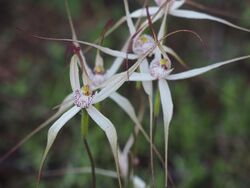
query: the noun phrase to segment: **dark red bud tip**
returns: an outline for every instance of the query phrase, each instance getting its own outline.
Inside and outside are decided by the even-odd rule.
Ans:
[[[80,47],[73,44],[72,49],[72,50],[74,54],[78,54],[80,50]]]

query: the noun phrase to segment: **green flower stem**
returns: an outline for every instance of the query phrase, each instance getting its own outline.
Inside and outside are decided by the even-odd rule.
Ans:
[[[89,158],[91,164],[92,180],[92,187],[95,188],[96,188],[96,180],[95,167],[95,163],[90,149],[89,145],[87,141],[88,130],[89,122],[89,117],[87,113],[85,113],[82,111],[81,128],[82,132],[83,140],[84,147],[87,152],[87,154]]]
[[[157,90],[154,101],[154,117],[157,118],[158,118],[160,111],[160,95],[159,90]]]
[[[87,113],[84,113],[84,111],[82,111],[81,126],[81,128],[83,139],[86,139],[88,134],[89,119],[89,117]]]

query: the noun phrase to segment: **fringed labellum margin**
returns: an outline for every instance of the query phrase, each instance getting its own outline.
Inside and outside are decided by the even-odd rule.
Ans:
[[[74,103],[77,107],[84,108],[88,108],[92,103],[92,102],[94,95],[89,95],[91,96],[85,95],[84,95],[82,91],[79,89],[78,89],[74,91]]]
[[[138,55],[142,55],[146,53],[148,53],[146,52],[155,46],[155,42],[153,38],[149,35],[144,34],[139,37],[136,37],[133,42],[133,52]]]
[[[172,70],[171,68],[171,64],[169,60],[165,59],[154,59],[151,63],[149,69],[149,71],[151,75],[152,76],[158,79],[164,78],[167,77]]]

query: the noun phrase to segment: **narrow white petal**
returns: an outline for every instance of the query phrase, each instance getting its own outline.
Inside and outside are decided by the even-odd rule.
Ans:
[[[61,129],[66,123],[67,122],[81,110],[81,108],[75,106],[73,107],[62,115],[50,128],[48,132],[47,145],[44,153],[42,159],[39,172],[39,177],[41,174],[41,172],[43,164],[50,149],[58,133]]]
[[[168,143],[169,125],[172,118],[173,110],[173,104],[171,95],[169,87],[166,81],[162,79],[160,79],[158,83],[159,83],[159,87],[161,102],[163,112],[164,126],[165,147],[165,187],[167,187],[168,167]]]
[[[123,152],[123,150],[121,153],[120,148],[118,153],[119,157],[119,164],[121,175],[121,177],[126,178],[128,174],[128,171],[129,167],[128,169],[129,166],[128,153]],[[134,142],[133,139],[132,141]]]
[[[142,8],[137,10],[136,10],[130,14],[130,17],[135,18],[146,17],[147,15],[147,13],[146,8]],[[186,0],[181,0],[179,1],[174,1],[171,5],[170,10],[174,10],[179,8],[180,7],[184,4]],[[160,7],[156,6],[151,6],[153,7],[148,7],[149,13],[150,15],[154,15],[159,11]],[[162,15],[161,13],[161,15],[160,18]]]
[[[135,124],[136,128],[139,128],[135,130],[137,130],[139,129],[147,141],[150,143],[150,139],[146,132],[142,126],[137,116],[136,115],[134,108],[128,99],[122,96],[116,92],[109,97],[120,106],[122,110],[124,110]],[[130,138],[130,139],[125,147],[123,152],[128,152],[133,143],[133,138]],[[157,156],[160,160],[160,161],[164,163],[160,154],[156,147],[153,144],[153,149],[155,152]]]
[[[106,75],[107,73],[107,77],[109,77],[115,74],[120,67],[124,60],[124,58],[119,58],[121,57],[117,58],[116,58],[114,62],[113,62],[111,67],[108,69]]]
[[[127,98],[123,97],[123,96],[116,92],[114,92],[111,96],[110,94],[110,98],[115,102],[128,114],[132,121],[136,124],[140,124],[135,112],[135,111],[132,105]]]
[[[105,47],[95,44],[83,41],[76,41],[79,42],[81,44],[82,44],[86,45],[91,46],[98,49],[103,52],[114,57],[121,57],[125,59],[129,59],[133,60],[134,59],[138,59],[138,55],[132,54],[130,54],[123,52],[115,50]]]
[[[75,55],[73,55],[71,59],[70,66],[70,80],[71,86],[73,91],[75,91],[75,90],[80,88],[79,74],[78,63],[78,57]]]
[[[102,55],[101,57],[99,50],[96,55],[95,64],[95,66],[99,66],[103,67],[104,65]]]
[[[206,66],[201,68],[198,68],[187,71],[180,73],[175,74],[171,74],[166,77],[166,79],[171,80],[179,80],[194,77],[198,75],[202,74],[211,70],[227,64],[235,62],[249,58],[250,58],[250,55],[246,56],[244,56],[240,57],[225,61],[216,63],[211,65]]]
[[[119,166],[118,150],[117,135],[116,130],[114,126],[108,118],[107,118],[94,107],[92,106],[90,106],[90,107],[86,109],[91,118],[96,122],[96,123],[105,133],[111,146],[112,152],[115,160],[118,177],[120,177],[119,172]]]
[[[142,133],[145,137],[147,140],[148,138],[148,137],[139,120],[137,116],[136,115],[134,107],[132,105],[128,99],[119,94],[120,93],[114,92],[110,97],[113,101],[117,103],[122,110],[127,113],[127,114],[136,126]],[[129,146],[131,144],[128,144],[127,149],[126,147],[125,151],[130,149]]]
[[[151,49],[150,49],[147,53],[138,59],[133,66],[132,66],[125,72],[120,73],[113,76],[107,80],[104,88],[98,93],[97,93],[93,99],[93,104],[97,103],[103,100],[109,96],[121,87],[122,85],[128,78],[138,67],[146,57],[149,54],[153,51],[155,47]]]
[[[129,81],[151,81],[156,79],[156,78],[152,76],[148,73],[141,73],[136,72],[132,73],[129,77]]]
[[[146,17],[147,15],[147,13],[146,8],[143,8],[139,9],[135,11],[130,14],[131,17],[134,18]],[[160,7],[155,6],[157,7],[148,7],[149,14],[152,15],[156,14],[158,12],[159,8]]]
[[[58,112],[59,113],[65,112],[69,107],[73,105],[73,93],[72,93],[68,95],[64,98],[64,99],[62,103],[61,103],[59,107]]]
[[[144,90],[147,94],[148,95],[150,95],[151,97],[152,93],[152,81],[146,81],[142,82],[142,83]],[[146,58],[140,65],[139,68],[140,68],[140,72],[143,73],[149,73],[149,64]]]
[[[163,37],[164,37],[166,28],[167,15],[169,7],[169,3],[165,6],[167,7],[163,7],[164,14],[163,17],[161,25],[157,36],[159,40],[160,39]],[[161,45],[163,42],[164,41],[161,41]]]
[[[144,59],[140,65],[139,68],[140,68],[140,72],[145,73],[149,73],[149,64],[147,60],[148,59]]]
[[[131,18],[129,10],[128,1],[129,0],[124,0],[124,3],[126,15],[127,25],[128,25],[130,34],[133,35],[136,31],[136,29]]]
[[[157,47],[154,52],[154,59],[161,59],[163,54],[162,55],[162,51],[158,48],[160,47]]]
[[[250,32],[250,29],[247,29],[236,25],[223,19],[213,16],[207,14],[194,11],[189,10],[185,10],[177,9],[178,10],[173,10],[169,13],[173,16],[185,18],[192,19],[205,19],[214,21],[219,22],[221,23],[237,29],[245,31]]]
[[[151,54],[156,47],[155,45],[153,48],[152,48],[145,54],[137,60],[135,64],[131,67],[129,69],[127,72],[129,72],[129,75],[131,75],[138,67],[149,54]]]
[[[48,151],[52,145],[58,133],[65,124],[67,122],[78,113],[81,109],[81,108],[75,106],[73,107],[62,115],[50,128],[48,132],[47,148],[46,151]]]
[[[104,131],[108,139],[111,146],[112,151],[115,158],[116,161],[117,159],[117,153],[118,149],[117,144],[117,135],[116,130],[114,126],[108,118],[107,118],[94,107],[92,106],[90,106],[90,107],[86,109],[91,118],[95,121],[98,126]]]
[[[119,107],[126,112],[135,125],[135,131],[137,131],[138,132],[140,130],[145,138],[150,142],[150,140],[148,136],[142,126],[137,116],[136,115],[134,108],[128,99],[127,99],[116,92],[109,97],[120,106]],[[119,161],[121,169],[122,175],[126,177],[128,172],[128,166],[129,168],[128,161],[128,154],[130,150],[133,145],[134,141],[134,135],[132,135],[127,142],[123,150],[120,154],[121,157],[120,157]],[[157,152],[157,156],[159,156],[159,154],[157,150],[154,145],[152,145],[152,149]]]
[[[93,102],[93,104],[97,103],[103,100],[109,96],[121,87],[122,84],[126,81],[127,77],[127,76],[126,72],[125,72],[114,75],[103,84],[105,87],[99,92],[95,95],[92,102]]]
[[[164,118],[164,125],[167,126],[168,126],[172,118],[173,112],[173,104],[171,95],[169,87],[167,83],[164,79],[160,79],[158,83],[159,83],[159,87],[160,93],[161,102]]]

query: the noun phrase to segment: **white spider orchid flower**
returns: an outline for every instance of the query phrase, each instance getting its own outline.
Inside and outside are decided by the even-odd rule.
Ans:
[[[158,6],[154,6],[148,7],[149,14],[156,17],[153,19],[153,23],[159,19],[164,15],[164,11],[168,11],[168,14],[172,16],[184,18],[189,19],[200,19],[209,20],[221,23],[234,28],[248,32],[250,32],[250,30],[236,25],[226,20],[204,13],[196,11],[191,10],[181,9],[180,7],[185,4],[186,0],[155,0],[156,5]],[[131,19],[132,18],[138,18],[147,16],[147,12],[145,8],[141,8],[141,9],[136,10],[130,14]],[[169,6],[168,10],[161,8],[166,5],[164,4],[169,4]]]
[[[148,66],[149,72],[147,73],[142,73],[134,72],[129,78],[130,81],[150,81],[157,80],[160,93],[161,103],[163,114],[164,127],[165,147],[165,169],[166,177],[165,175],[166,184],[167,186],[167,161],[168,141],[169,125],[172,118],[173,110],[173,104],[170,90],[168,85],[167,80],[171,81],[174,80],[180,80],[189,78],[197,76],[224,65],[231,63],[249,58],[250,58],[250,54],[249,56],[244,56],[225,61],[220,62],[200,68],[198,68],[190,70],[175,74],[171,74],[173,68],[171,68],[171,63],[169,59],[164,59],[158,58],[156,57],[151,63],[149,67]]]
[[[138,59],[138,55],[128,54],[114,50],[90,43],[86,42],[78,41],[76,34],[71,17],[70,11],[67,4],[66,3],[66,8],[69,20],[71,30],[72,34],[72,39],[66,39],[66,41],[71,42],[73,42],[74,47],[79,51],[79,56],[81,57],[83,65],[86,70],[86,72],[93,81],[92,83],[91,81],[91,89],[96,89],[98,84],[102,84],[100,83],[108,80],[108,78],[109,78],[115,74],[121,65],[124,59],[124,58],[133,59]],[[91,70],[86,61],[86,59],[80,47],[80,43],[91,46],[91,47],[95,47],[101,51],[110,55],[117,57],[110,68],[106,71],[104,75],[98,74],[93,74]],[[2,156],[0,158],[0,162],[2,162],[25,143],[33,136],[41,130],[59,117],[73,105],[73,99],[72,101],[73,93],[71,93],[63,100],[61,104],[55,108],[59,107],[58,111],[47,120],[36,128],[26,136],[13,147],[6,153]],[[58,40],[53,38],[37,36],[35,35],[38,39],[39,38],[47,40]],[[124,47],[122,51],[125,51],[126,47],[126,45],[124,45]],[[59,41],[65,41],[65,39],[59,39]],[[81,63],[79,63],[79,66],[82,67]],[[74,68],[70,70],[74,71]],[[130,103],[128,104],[132,106]]]
[[[119,57],[116,58],[109,69],[105,70],[102,56],[100,55],[100,51],[98,51],[102,48],[99,48],[96,55],[95,64],[93,71],[87,66],[87,72],[89,76],[91,82],[89,84],[90,89],[93,90],[105,87],[108,83],[107,80],[113,76],[118,70],[124,60],[123,56]],[[135,125],[142,133],[145,138],[149,141],[150,141],[148,136],[143,128],[136,115],[134,107],[126,97],[124,97],[117,92],[116,91],[110,95],[109,98],[119,105],[119,107],[128,115]],[[127,40],[127,41],[123,47],[120,54],[125,54],[124,50],[125,51],[126,51],[129,44],[129,40]],[[77,40],[73,25],[71,25],[72,35],[73,35],[73,39]],[[70,72],[75,72],[75,69],[74,71],[76,65],[74,65],[70,66]],[[161,158],[160,154],[159,153],[155,147],[154,146],[154,151],[156,152],[158,157]],[[86,61],[81,49],[80,50],[79,48],[82,59]],[[79,46],[78,40],[77,42],[76,40],[74,45]],[[71,18],[69,16],[70,23],[72,24]],[[152,46],[152,50],[154,47],[156,46]],[[145,54],[148,53],[145,50]],[[147,50],[150,51],[149,47]],[[81,66],[80,62],[78,65]],[[133,57],[133,54],[130,55]],[[140,55],[143,56],[143,54]]]
[[[67,8],[72,33],[73,43],[78,49],[78,55],[73,55],[70,65],[70,80],[73,93],[73,99],[74,106],[66,112],[53,124],[49,130],[47,144],[44,155],[42,160],[42,164],[58,133],[68,120],[69,120],[82,109],[85,109],[89,115],[100,127],[106,134],[110,143],[115,160],[117,169],[117,173],[119,173],[118,164],[117,141],[117,136],[116,131],[112,123],[97,110],[93,105],[100,102],[106,98],[109,97],[121,107],[129,116],[148,141],[150,140],[142,127],[137,117],[134,109],[132,105],[127,99],[116,92],[117,89],[127,80],[127,76],[134,72],[139,65],[145,58],[156,46],[152,46],[152,49],[148,49],[146,53],[139,58],[137,55],[132,54],[128,54],[124,52],[127,49],[128,41],[124,46],[121,52],[113,50],[97,45],[77,40],[76,33],[74,29],[72,19],[71,19],[69,10]],[[79,43],[80,43],[94,47],[98,49],[94,71],[92,72],[88,66],[85,58],[81,50]],[[117,72],[125,57],[129,59],[138,59],[136,63],[127,71],[116,75],[113,75]],[[104,69],[102,57],[100,55],[99,50],[107,54],[117,57],[110,68],[106,72]],[[85,70],[87,72],[83,72],[83,82],[89,81],[82,89],[80,86],[78,66]],[[93,94],[93,91],[102,87],[102,90],[98,93]],[[155,146],[154,149],[158,156],[161,157]],[[85,73],[89,76],[84,76]]]
[[[134,13],[130,14],[129,10],[128,1],[124,0],[124,4],[126,16],[126,20],[129,30],[131,36],[134,36],[132,43],[132,49],[135,54],[139,56],[143,55],[144,54],[155,45],[155,40],[150,35],[146,34],[142,34],[142,33],[148,24],[148,20],[142,24],[139,28],[143,27],[145,28],[138,31],[140,32],[136,33],[136,28],[133,22],[132,18]],[[166,53],[171,55],[179,62],[182,64],[184,64],[183,60],[181,59],[175,51],[168,47],[164,45],[162,41],[160,43]],[[167,15],[167,11],[163,13],[163,18],[157,38],[160,40],[164,37]],[[146,93],[150,96],[152,96],[152,84],[149,82],[143,82],[143,87]],[[147,59],[144,59],[142,63],[140,64],[139,69],[140,67],[140,72],[149,72],[148,67],[148,63]],[[155,55],[161,56],[160,49],[156,48],[153,53]],[[145,17],[147,14],[147,12],[145,8]],[[165,7],[164,10],[165,10],[169,7]],[[151,55],[153,54],[148,54]],[[164,55],[167,56],[166,54]]]
[[[90,78],[91,82],[89,85],[90,89],[93,90],[101,88],[103,88],[110,82],[107,82],[115,73],[123,62],[123,58],[117,57],[110,68],[105,71],[103,64],[103,60],[99,53],[97,53],[96,58],[95,66],[93,71],[90,72]],[[139,120],[138,119],[133,106],[129,100],[125,97],[119,94],[119,93],[115,91],[109,96],[108,97],[118,105],[130,118],[138,129],[142,132],[143,136],[148,140],[146,141],[150,141],[150,140],[147,134],[143,128]],[[74,103],[79,103],[79,105],[85,105],[89,102],[91,102],[92,98],[86,99],[86,102],[84,103],[78,100]],[[80,90],[78,89],[75,91],[77,92],[76,99],[80,99]],[[72,65],[70,68],[71,72],[75,72],[75,69],[74,71],[76,65]],[[156,148],[154,147],[155,152],[157,153],[158,157],[160,157],[160,155]],[[127,44],[125,44],[125,45],[122,51],[123,51],[127,48]],[[71,76],[72,80],[73,79],[75,77]],[[156,46],[152,46],[152,50],[154,47]],[[84,99],[83,96],[82,99]],[[150,50],[149,48],[148,51]]]
[[[146,27],[147,23],[143,23],[141,27],[144,29],[139,29],[139,33],[136,33],[136,29],[130,16],[129,8],[127,0],[124,0],[124,4],[126,16],[126,19],[129,30],[131,36],[135,36],[133,40],[132,49],[135,54],[139,55],[139,56],[144,54],[150,49],[155,45],[155,39],[148,35],[140,35]],[[149,124],[150,128],[150,164],[151,172],[152,184],[155,184],[154,169],[153,141],[153,92],[152,81],[143,81],[142,83],[144,90],[148,96],[150,111],[150,120]],[[144,59],[142,63],[140,65],[140,72],[144,73],[148,73],[149,72],[147,59]],[[159,38],[163,37],[164,33],[165,25],[166,21],[167,13],[165,13],[164,16],[159,33]],[[156,54],[162,54],[157,49],[159,48],[156,48],[153,53]],[[150,21],[152,20],[147,20]]]
[[[116,130],[114,126],[109,119],[108,119],[96,109],[93,105],[102,101],[108,97],[114,95],[115,91],[120,88],[123,84],[128,79],[128,75],[131,75],[137,68],[142,61],[148,55],[146,54],[138,58],[134,65],[124,72],[114,75],[107,80],[104,87],[98,93],[93,91],[90,87],[91,80],[85,78],[88,78],[88,74],[84,65],[82,57],[84,55],[74,54],[71,60],[70,67],[70,81],[73,92],[73,100],[74,106],[64,113],[50,128],[48,132],[47,146],[43,155],[41,165],[39,172],[39,177],[40,177],[43,164],[48,153],[58,133],[67,122],[72,118],[81,110],[86,110],[89,115],[105,133],[111,146],[112,152],[114,156],[118,175],[119,176],[117,145],[117,135]],[[94,47],[106,53],[121,58],[125,58],[129,56],[126,53],[113,50],[93,44],[80,41],[74,40],[72,42],[82,43]],[[113,98],[126,108],[125,110],[129,115],[130,106],[126,107],[126,102],[119,96]],[[80,86],[78,65],[81,65],[83,72],[83,87]],[[68,41],[72,41],[70,38],[65,40]],[[152,47],[148,53],[150,53],[153,49]],[[132,53],[130,56],[135,57]],[[61,39],[64,41],[65,39]],[[120,180],[119,183],[121,185]]]

